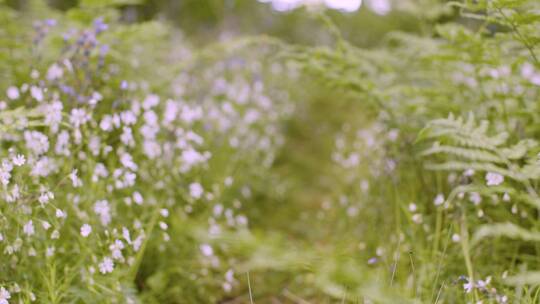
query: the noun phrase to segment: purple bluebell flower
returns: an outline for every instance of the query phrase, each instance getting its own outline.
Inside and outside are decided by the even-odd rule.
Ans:
[[[103,44],[102,46],[101,44],[100,50],[100,54],[101,56],[105,56],[109,51],[110,48],[108,44]]]
[[[55,19],[46,19],[45,22],[46,25],[50,27],[56,26],[57,22]]]
[[[107,30],[108,28],[108,24],[104,23],[103,19],[101,16],[94,21],[94,27],[96,34],[98,34],[102,32]]]

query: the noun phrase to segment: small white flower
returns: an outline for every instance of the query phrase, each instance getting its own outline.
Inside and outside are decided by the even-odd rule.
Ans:
[[[51,224],[50,223],[46,221],[42,221],[42,226],[44,230],[47,230],[51,228]]]
[[[136,204],[140,205],[142,204],[144,200],[142,196],[139,192],[135,191],[133,194],[133,199]]]
[[[201,247],[200,248],[201,252],[203,255],[208,257],[213,255],[213,248],[208,244],[203,244],[199,246]]]
[[[112,258],[116,260],[123,260],[123,256],[121,250],[125,247],[123,242],[121,240],[117,239],[116,239],[114,243],[109,246],[109,250],[110,249],[112,254]]]
[[[78,187],[82,186],[82,181],[77,175],[78,170],[76,169],[75,169],[70,173],[69,178],[71,179],[73,187],[77,188]]]
[[[30,219],[23,227],[23,232],[28,236],[34,235],[35,231],[32,219],[31,221]]]
[[[18,155],[13,156],[12,161],[15,166],[20,166],[24,165],[26,161],[25,156],[21,154],[16,154]]]
[[[452,236],[452,241],[456,243],[460,241],[460,235],[456,233],[455,232]]]
[[[499,185],[504,182],[504,178],[501,174],[490,172],[488,172],[485,177],[487,185],[490,186],[495,186]]]
[[[51,234],[51,239],[58,239],[60,236],[60,232],[58,230],[54,230]]]
[[[443,194],[438,194],[434,200],[434,204],[437,206],[441,205],[445,202],[445,198],[444,198]]]
[[[18,99],[20,96],[20,94],[18,88],[14,86],[10,86],[7,90],[6,93],[7,97],[12,100]]]
[[[190,196],[195,199],[199,199],[203,195],[204,191],[200,183],[193,183],[189,185]]]
[[[469,200],[475,205],[479,205],[481,203],[482,199],[481,195],[477,192],[472,192],[470,193],[469,194]]]
[[[468,282],[464,284],[463,283],[463,287],[466,293],[470,293],[474,287],[474,286],[473,282]]]
[[[123,227],[122,228],[122,234],[123,238],[127,241],[128,244],[131,244],[132,243],[129,230],[127,229],[129,228]]]
[[[83,224],[80,229],[80,234],[85,238],[89,236],[89,235],[92,231],[92,227],[88,224]]]
[[[70,121],[72,125],[76,128],[77,128],[82,125],[83,125],[90,120],[91,116],[84,109],[80,108],[76,108],[71,110]]]
[[[0,168],[0,183],[6,186],[9,184],[11,176],[10,172],[4,169],[5,168]]]
[[[109,204],[107,200],[99,200],[101,201],[97,201],[94,205],[94,212],[100,216],[100,220],[102,224],[106,226],[110,223],[111,219],[110,210]]]
[[[392,9],[391,1],[387,0],[379,0],[375,1],[369,1],[368,4],[369,5],[371,10],[377,14],[380,15],[385,15],[389,13]]]
[[[114,263],[112,259],[108,257],[105,257],[99,265],[98,265],[100,273],[105,274],[110,273],[113,271],[114,267]]]
[[[222,285],[223,290],[228,293],[232,290],[232,285],[228,282],[224,282]]]
[[[34,86],[33,85],[30,89],[31,93],[31,96],[39,102],[43,101],[43,92],[41,88]]]
[[[469,177],[474,175],[475,171],[472,169],[467,169],[467,170],[463,172],[464,176],[468,176]]]
[[[140,235],[134,240],[133,240],[132,244],[133,250],[137,252],[140,248],[142,245],[143,241],[145,237],[144,235]]]
[[[490,283],[492,278],[493,277],[489,276],[485,279],[487,280],[478,280],[477,282],[477,286],[482,289],[487,287]]]
[[[412,218],[411,218],[413,222],[417,224],[421,224],[423,220],[422,214],[416,213],[418,214],[413,214]]]
[[[49,140],[47,136],[42,133],[38,131],[25,131],[24,136],[27,148],[29,149],[37,155],[43,154],[44,153],[48,151],[49,147]]]
[[[54,63],[54,64],[50,66],[47,72],[47,79],[51,81],[57,79],[61,78],[63,75],[63,70],[58,64]]]
[[[67,214],[65,212],[60,209],[56,209],[56,210],[55,214],[57,218],[66,218],[67,216]]]
[[[10,292],[3,287],[1,287],[0,290],[0,304],[9,304],[8,299],[12,298]]]
[[[147,96],[143,102],[143,108],[146,110],[148,110],[159,104],[159,100],[160,100],[159,96],[158,96],[154,94],[151,94]]]
[[[48,191],[44,191],[43,193],[42,191],[38,199],[41,205],[43,205],[47,203],[52,199],[54,198],[54,194],[52,192]]]

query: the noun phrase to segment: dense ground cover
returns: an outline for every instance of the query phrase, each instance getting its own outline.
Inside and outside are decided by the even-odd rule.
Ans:
[[[363,10],[359,19],[317,7],[276,14],[266,5],[250,1],[165,2],[110,0],[56,1],[0,1],[0,184],[0,303],[530,303],[540,302],[540,222],[539,218],[540,136],[540,4],[534,0],[430,1],[391,2],[394,10],[385,17]],[[182,15],[173,17],[178,6]]]

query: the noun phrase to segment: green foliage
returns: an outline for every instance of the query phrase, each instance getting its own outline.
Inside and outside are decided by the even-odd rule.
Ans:
[[[0,287],[11,293],[10,303],[34,301],[48,303],[246,303],[253,302],[346,303],[535,303],[538,299],[540,258],[540,194],[540,61],[540,4],[535,0],[437,1],[398,1],[389,17],[378,17],[366,10],[345,17],[329,12],[302,9],[279,16],[260,3],[237,1],[182,1],[175,4],[133,0],[85,0],[63,13],[50,9],[41,1],[30,1],[19,11],[0,1],[0,121],[2,170],[9,167],[16,152],[27,156],[28,167],[11,169],[1,191],[0,222],[0,249],[5,258],[1,264]],[[127,13],[154,6],[171,8],[164,15],[177,15],[189,39],[162,19],[127,23]],[[223,40],[198,48],[218,32],[236,32],[257,23],[243,33],[260,35]],[[48,137],[46,152],[35,152],[29,130]],[[32,174],[39,160],[56,160],[56,167],[44,176]],[[109,224],[100,217],[98,202],[106,198],[114,221]],[[60,102],[59,123],[55,127],[45,106]],[[121,188],[124,170],[138,175],[131,187]],[[141,113],[141,119],[119,128],[128,111]],[[69,157],[63,152],[58,129],[69,134]],[[102,270],[105,259],[116,254],[113,271]],[[81,108],[92,117],[80,126],[76,116]],[[111,174],[97,178],[94,173],[99,163]],[[192,168],[184,167],[192,157],[206,159]],[[95,137],[111,152],[95,152]],[[50,191],[55,196],[48,205],[38,200]],[[91,224],[92,233],[82,237],[82,223]],[[62,76],[48,76],[55,66],[61,66]],[[376,26],[372,31],[359,26],[367,23]],[[164,153],[152,157],[152,147]],[[136,198],[135,191],[145,199],[143,204]],[[45,95],[40,101],[33,89]],[[148,122],[157,121],[158,131]],[[79,177],[84,187],[76,186]]]

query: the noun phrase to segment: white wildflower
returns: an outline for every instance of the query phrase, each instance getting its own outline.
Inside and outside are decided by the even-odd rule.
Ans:
[[[72,182],[73,187],[77,188],[82,186],[82,181],[77,175],[78,170],[76,169],[75,169],[70,173],[69,177]]]
[[[127,241],[128,244],[131,244],[132,243],[130,235],[129,229],[125,227],[122,227],[122,234],[123,238]]]
[[[60,236],[60,232],[58,230],[54,230],[51,234],[51,239],[58,239]]]
[[[12,161],[15,166],[20,166],[24,165],[26,161],[25,156],[21,154],[18,154],[12,157]]]
[[[103,225],[107,225],[109,224],[111,220],[110,209],[109,204],[107,200],[99,200],[101,201],[97,201],[94,205],[94,212],[100,216],[100,220]]]
[[[27,236],[31,236],[34,235],[35,231],[34,227],[33,222],[34,221],[30,220],[23,226],[23,231]]]
[[[66,218],[67,216],[67,214],[65,212],[60,209],[56,209],[56,210],[55,214],[57,218]]]
[[[61,78],[63,75],[63,70],[58,64],[54,63],[54,64],[50,66],[47,72],[46,78],[50,81],[52,81]]]
[[[474,283],[472,282],[468,282],[464,284],[463,283],[463,287],[466,293],[470,293],[474,287]]]
[[[51,159],[45,156],[39,159],[34,165],[31,171],[30,175],[35,176],[40,176],[44,177],[57,170],[57,164]]]
[[[72,109],[70,117],[70,123],[76,128],[77,128],[89,121],[91,117],[90,116],[84,109],[80,108],[75,108],[77,109]]]
[[[144,200],[141,194],[137,191],[136,190],[133,194],[133,199],[136,204],[141,205],[144,201]]]
[[[39,102],[43,101],[44,95],[43,97],[43,92],[41,88],[34,86],[33,85],[30,89],[31,95],[33,98]]]
[[[389,13],[392,9],[391,5],[391,1],[387,0],[370,0],[372,1],[368,1],[368,5],[369,5],[371,10],[377,14],[380,15],[385,15]]]
[[[501,174],[490,172],[489,171],[486,175],[485,180],[486,178],[486,184],[489,186],[495,186],[499,185],[504,182],[504,178]]]
[[[42,133],[38,131],[25,131],[24,134],[24,138],[26,143],[26,147],[34,153],[34,154],[39,155],[44,153],[48,151],[49,147],[49,140],[47,136]]]
[[[200,245],[200,250],[203,255],[208,257],[213,255],[213,248],[208,244],[204,244]]]
[[[43,205],[47,203],[52,199],[54,198],[54,194],[52,192],[48,191],[42,191],[38,199],[38,200],[42,206]]]
[[[203,195],[204,191],[200,183],[193,183],[189,185],[189,188],[190,196],[195,199],[199,199]]]
[[[12,297],[11,296],[10,292],[3,287],[1,287],[0,290],[0,304],[9,304],[8,300]]]
[[[116,239],[114,243],[109,246],[110,251],[111,249],[112,258],[116,260],[122,260],[123,258],[123,256],[121,250],[124,249],[124,243],[120,240]]]
[[[62,102],[58,101],[53,101],[53,102],[45,104],[41,108],[44,114],[45,118],[45,124],[49,126],[53,132],[55,134],[58,130],[59,124],[61,123],[62,119],[62,114],[63,106]]]
[[[143,102],[143,108],[146,110],[148,110],[155,106],[159,104],[159,96],[158,96],[154,94],[151,94],[147,96]]]
[[[469,177],[474,175],[475,171],[472,169],[468,169],[466,170],[465,170],[463,174],[464,176],[468,176]]]
[[[475,205],[479,205],[481,203],[482,199],[481,195],[477,192],[471,192],[469,195],[469,200]]]
[[[51,229],[49,228],[53,226],[48,222],[46,221],[42,221],[42,226],[44,230],[46,230]]]
[[[110,273],[113,271],[114,267],[114,263],[112,259],[108,257],[105,257],[99,265],[98,265],[100,273],[105,274]]]
[[[3,168],[0,168],[0,183],[5,186],[6,186],[9,184],[11,176],[11,173]]]
[[[442,194],[438,194],[434,200],[434,204],[437,206],[442,205],[445,201],[444,195]]]
[[[417,224],[421,224],[423,220],[422,214],[416,213],[418,214],[413,214],[412,218],[411,218],[413,222]]]
[[[20,94],[18,88],[14,86],[9,86],[6,92],[7,97],[12,100],[18,99],[20,96]]]

